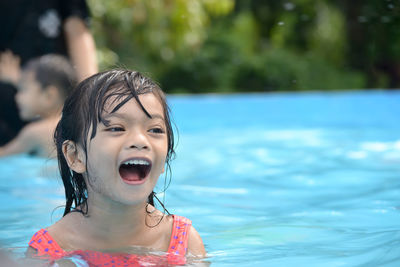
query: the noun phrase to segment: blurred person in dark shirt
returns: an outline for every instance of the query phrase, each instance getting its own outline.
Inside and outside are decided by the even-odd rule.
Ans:
[[[85,0],[15,0],[11,1],[0,1],[0,22],[2,26],[0,32],[0,59],[5,67],[7,63],[24,65],[29,60],[47,54],[59,54],[67,56],[73,62],[79,81],[97,72],[97,66],[94,40],[88,28],[89,16],[89,11]],[[0,68],[0,145],[5,144],[13,138],[25,124],[18,115],[18,111],[15,103],[16,85],[19,79],[19,72],[13,73],[7,73],[7,67]]]

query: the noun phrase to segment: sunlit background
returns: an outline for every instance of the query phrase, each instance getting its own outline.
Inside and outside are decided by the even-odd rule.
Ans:
[[[400,86],[400,2],[393,0],[371,0],[365,1],[323,0],[273,1],[245,0],[88,0],[93,15],[91,25],[96,41],[100,63],[102,69],[115,66],[124,66],[151,73],[154,78],[160,82],[167,92],[188,92],[193,93],[208,92],[328,90],[371,88],[395,88]]]

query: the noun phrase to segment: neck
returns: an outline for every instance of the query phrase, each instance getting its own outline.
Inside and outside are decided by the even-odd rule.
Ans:
[[[88,198],[88,211],[87,216],[84,217],[88,224],[89,228],[89,232],[92,236],[108,242],[127,243],[131,243],[132,237],[140,235],[146,227],[146,215],[147,217],[146,208],[147,204],[146,202],[135,205],[127,205],[102,199],[96,199]]]
[[[61,116],[62,108],[61,106],[61,108],[57,106],[58,107],[51,108],[40,114],[39,113],[40,118],[45,119],[55,119],[59,120]]]

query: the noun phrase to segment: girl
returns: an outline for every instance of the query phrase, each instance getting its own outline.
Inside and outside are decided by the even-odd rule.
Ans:
[[[93,266],[115,261],[126,262],[131,265],[141,261],[152,261],[152,256],[126,255],[121,258],[119,254],[108,253],[106,257],[99,257],[99,251],[122,251],[134,247],[167,252],[165,259],[170,264],[185,264],[185,255],[205,256],[205,250],[200,236],[192,226],[190,220],[176,215],[166,215],[154,207],[155,194],[153,190],[160,174],[170,170],[169,162],[174,154],[174,141],[169,112],[164,93],[153,81],[137,72],[125,70],[112,70],[97,74],[81,82],[67,99],[62,112],[62,117],[56,128],[55,139],[60,170],[65,189],[66,204],[63,218],[49,227],[36,232],[30,241],[28,252],[37,256],[44,256],[54,260],[74,254],[82,257]]]

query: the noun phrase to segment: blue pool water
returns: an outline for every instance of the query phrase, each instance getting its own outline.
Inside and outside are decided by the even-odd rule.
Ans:
[[[213,266],[400,266],[400,91],[360,91],[341,93],[304,93],[237,95],[174,96],[169,99],[179,132],[177,157],[173,164],[173,180],[165,196],[166,205],[170,212],[189,217],[203,238]],[[21,257],[33,232],[56,221],[62,212],[63,196],[62,184],[56,177],[56,162],[22,155],[0,159],[0,244],[16,257]],[[160,178],[159,191],[164,186]]]

